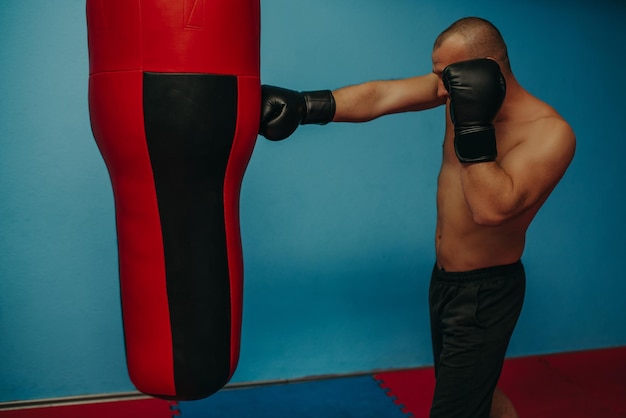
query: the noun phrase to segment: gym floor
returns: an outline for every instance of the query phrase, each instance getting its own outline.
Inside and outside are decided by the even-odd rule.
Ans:
[[[329,378],[276,384],[241,387],[228,387],[208,398],[198,401],[177,403],[143,397],[129,400],[85,403],[69,402],[64,404],[12,407],[0,406],[0,418],[103,418],[107,417],[124,418],[295,418],[427,418],[434,384],[432,367],[415,369],[397,370],[357,376]],[[505,363],[500,386],[511,399],[521,417],[544,418],[562,417],[577,418],[626,418],[626,347],[508,359]]]

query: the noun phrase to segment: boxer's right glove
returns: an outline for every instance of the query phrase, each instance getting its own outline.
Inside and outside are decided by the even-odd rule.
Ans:
[[[300,124],[318,124],[323,125],[332,121],[335,113],[335,100],[330,90],[299,92],[274,86],[262,85],[261,117],[259,133],[269,140],[277,141],[285,139],[293,133]]]
[[[497,63],[490,59],[475,59],[452,64],[445,68],[442,75],[443,82],[449,94],[450,102],[450,116],[455,128],[454,144],[457,157],[463,163],[487,162],[495,160],[497,156],[496,138],[493,122],[504,100],[506,92],[505,80]]]

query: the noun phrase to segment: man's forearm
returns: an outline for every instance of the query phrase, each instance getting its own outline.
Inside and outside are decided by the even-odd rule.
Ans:
[[[476,223],[483,225],[498,225],[517,215],[523,201],[522,196],[516,193],[515,186],[510,175],[502,168],[497,161],[490,162],[467,164],[461,164],[461,181],[466,202],[473,216]]]
[[[376,82],[368,82],[360,84],[343,87],[332,92],[336,103],[336,110],[333,122],[365,122],[376,118],[382,115],[378,110],[378,102],[380,101],[379,92],[377,88]]]

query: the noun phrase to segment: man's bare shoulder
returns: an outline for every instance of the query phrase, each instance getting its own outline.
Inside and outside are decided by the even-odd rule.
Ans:
[[[530,135],[529,139],[542,142],[546,147],[558,147],[560,150],[574,153],[576,139],[574,131],[568,122],[560,115],[554,109],[550,108],[552,110],[532,121],[530,121],[528,126]]]
[[[533,97],[523,106],[525,110],[521,116],[519,122],[523,126],[526,133],[525,137],[529,141],[534,143],[539,142],[548,147],[556,146],[565,151],[571,151],[573,153],[575,146],[575,134],[571,126],[553,107],[537,98]]]
[[[526,100],[517,107],[518,111],[505,130],[512,140],[508,148],[503,149],[503,163],[510,167],[516,166],[528,176],[543,176],[548,183],[555,181],[564,173],[574,156],[576,145],[575,133],[569,123],[552,107],[546,103],[529,95]],[[541,183],[537,178],[534,183]]]

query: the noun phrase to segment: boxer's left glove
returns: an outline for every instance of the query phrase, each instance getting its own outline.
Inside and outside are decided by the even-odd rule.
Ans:
[[[497,63],[490,59],[475,59],[452,64],[445,68],[442,75],[443,83],[449,94],[450,102],[450,116],[455,128],[454,144],[457,157],[463,163],[469,163],[495,161],[497,154],[495,131],[493,122],[504,100],[506,92],[505,80]]]
[[[330,90],[299,92],[274,86],[262,85],[262,92],[261,115],[259,133],[267,139],[275,141],[283,140],[292,134],[300,124],[318,124],[323,125],[332,121],[335,113],[335,100]]]

